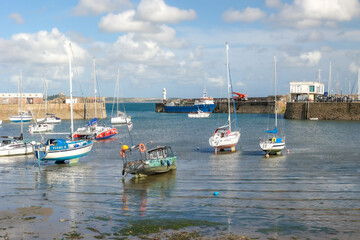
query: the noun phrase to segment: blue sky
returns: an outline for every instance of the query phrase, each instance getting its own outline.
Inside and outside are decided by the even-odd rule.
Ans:
[[[273,55],[277,56],[278,89],[280,94],[288,94],[290,81],[317,81],[319,69],[322,81],[328,89],[329,63],[332,62],[332,82],[330,89],[332,93],[346,94],[352,91],[360,65],[360,0],[250,0],[246,1],[230,0],[225,1],[209,0],[140,0],[136,1],[126,0],[33,1],[15,0],[3,3],[0,12],[0,70],[1,92],[17,92],[18,73],[22,71],[24,92],[43,92],[44,79],[48,81],[50,95],[62,92],[68,94],[68,58],[64,43],[71,40],[74,57],[74,94],[80,96],[93,94],[92,58],[96,57],[96,73],[101,96],[113,96],[118,68],[120,73],[121,97],[161,97],[163,87],[167,89],[168,97],[182,97],[187,98],[200,97],[205,86],[209,95],[215,97],[225,97],[226,71],[225,42],[229,43],[230,48],[229,55],[234,91],[245,93],[250,97],[273,95]]]

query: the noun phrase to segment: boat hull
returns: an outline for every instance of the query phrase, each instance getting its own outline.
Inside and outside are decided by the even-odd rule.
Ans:
[[[13,122],[21,122],[21,117],[9,117],[10,121]],[[30,122],[32,118],[30,117],[23,117],[22,120],[22,122]]]
[[[140,176],[145,175],[152,175],[164,173],[172,170],[176,170],[176,163],[177,157],[175,156],[173,157],[169,157],[161,159],[147,160],[139,160],[130,162],[125,165],[124,169],[126,173],[128,173]]]
[[[277,142],[267,141],[262,141],[264,142],[260,142],[260,144],[259,144],[261,149],[268,154],[280,154],[281,152],[285,147],[285,142],[275,143]]]
[[[15,145],[9,146],[0,146],[0,157],[8,156],[12,156],[23,155],[33,154],[33,146],[29,143],[20,143]]]
[[[216,104],[204,104],[202,105],[183,106],[164,106],[164,112],[171,113],[187,113],[196,112],[199,110],[203,111],[204,112],[213,112],[216,106]]]
[[[209,138],[209,144],[214,148],[222,150],[234,147],[237,145],[241,135],[239,131],[235,131],[223,136],[219,134],[216,134]]]
[[[51,150],[49,146],[46,146],[46,150],[35,150],[35,154],[36,158],[40,161],[55,161],[59,162],[72,159],[78,158],[86,155],[91,151],[93,144],[92,142],[88,142],[88,143],[82,146],[71,148],[55,150]]]
[[[111,124],[125,124],[130,122],[132,120],[128,117],[112,117],[111,120]]]

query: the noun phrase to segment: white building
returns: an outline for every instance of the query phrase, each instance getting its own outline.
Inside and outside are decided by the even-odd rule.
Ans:
[[[314,82],[290,82],[290,100],[293,101],[300,100],[298,101],[306,100],[313,101],[317,99],[317,97],[325,95],[324,94],[324,84],[322,83],[317,82],[313,81]]]

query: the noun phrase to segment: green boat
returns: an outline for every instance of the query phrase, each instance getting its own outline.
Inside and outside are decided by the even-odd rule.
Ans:
[[[142,142],[141,144],[134,146],[130,148],[126,145],[123,145],[121,151],[120,149],[120,154],[124,161],[123,168],[123,172],[122,172],[125,176],[129,173],[134,175],[138,177],[163,173],[176,169],[176,164],[177,156],[173,152],[170,146],[158,146],[147,151],[145,146]]]

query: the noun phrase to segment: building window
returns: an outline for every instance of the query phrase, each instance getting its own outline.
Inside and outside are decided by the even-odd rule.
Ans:
[[[313,86],[309,86],[309,92],[314,92],[315,87]]]

